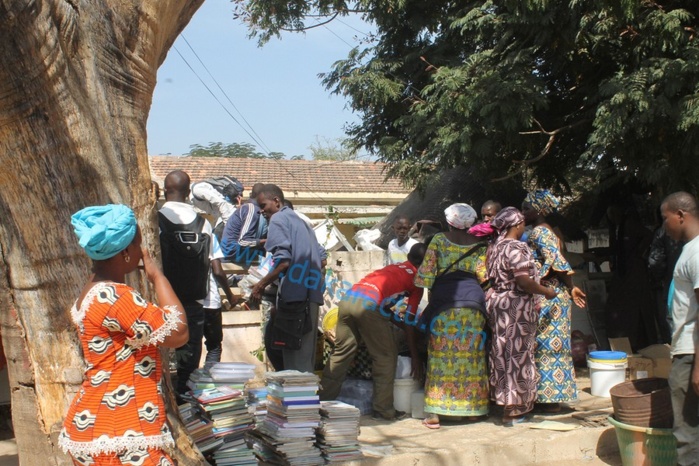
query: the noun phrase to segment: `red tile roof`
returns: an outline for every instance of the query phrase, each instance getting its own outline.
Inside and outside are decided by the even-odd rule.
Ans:
[[[192,182],[215,176],[228,175],[233,176],[240,180],[248,190],[256,182],[277,184],[284,192],[316,192],[331,193],[335,192],[390,193],[410,193],[412,189],[403,187],[399,180],[393,178],[386,180],[383,171],[386,164],[371,162],[351,162],[261,159],[176,156],[150,156],[151,177],[160,183],[170,171],[180,169],[188,173]]]

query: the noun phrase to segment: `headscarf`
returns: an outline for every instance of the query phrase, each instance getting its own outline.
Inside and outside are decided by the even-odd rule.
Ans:
[[[489,222],[485,222],[474,226],[469,229],[468,232],[470,234],[477,237],[484,237],[493,235],[495,232],[495,230]]]
[[[506,235],[509,228],[518,224],[524,221],[524,217],[519,210],[513,207],[506,207],[493,217],[490,224],[498,233],[498,237],[497,241],[500,241]]]
[[[103,260],[111,258],[128,246],[136,235],[137,225],[134,213],[131,209],[123,205],[115,204],[87,207],[75,213],[71,218],[71,223],[80,245],[92,260]]]
[[[541,215],[548,215],[555,211],[560,203],[559,199],[548,190],[544,189],[540,189],[528,193],[524,201],[529,204]]]
[[[454,228],[462,230],[466,229],[473,225],[477,217],[477,213],[470,205],[463,203],[455,203],[446,208],[444,212],[445,214],[447,223]]]

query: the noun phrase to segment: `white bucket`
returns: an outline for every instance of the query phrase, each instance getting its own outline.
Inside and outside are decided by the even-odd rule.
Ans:
[[[627,364],[626,360],[621,361],[619,360],[609,361],[588,359],[588,366],[590,370],[591,392],[592,396],[610,398],[610,389],[614,386],[625,381]]]
[[[419,388],[417,382],[410,378],[408,379],[395,379],[394,384],[394,406],[396,410],[411,413],[412,412],[411,403],[411,394]]]
[[[421,419],[425,418],[424,408],[425,396],[424,390],[419,390],[412,393],[411,398],[412,418]]]

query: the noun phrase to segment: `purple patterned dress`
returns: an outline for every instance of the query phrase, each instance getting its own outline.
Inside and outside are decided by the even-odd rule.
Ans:
[[[507,416],[515,416],[524,414],[532,410],[537,396],[537,385],[539,376],[534,359],[537,316],[532,295],[521,290],[515,282],[515,277],[524,275],[536,280],[537,275],[534,260],[530,251],[525,243],[512,239],[502,239],[491,246],[488,252],[487,263],[488,276],[492,286],[486,295],[488,323],[492,331],[492,345],[489,353],[491,398],[499,405],[508,407]]]

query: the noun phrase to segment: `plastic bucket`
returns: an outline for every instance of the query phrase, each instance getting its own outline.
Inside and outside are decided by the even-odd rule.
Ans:
[[[419,389],[417,382],[412,379],[395,379],[394,384],[394,406],[396,410],[402,411],[408,413],[412,413],[411,400],[412,393]]]
[[[614,351],[597,351],[589,353],[588,362],[588,366],[590,369],[591,393],[594,396],[610,398],[610,389],[616,385],[625,381],[627,364],[627,358],[626,353]]]
[[[607,419],[615,428],[618,443],[623,466],[674,466],[677,461],[677,452],[676,441],[671,429],[637,427],[620,422],[611,416]]]
[[[412,393],[411,398],[412,418],[421,419],[425,418],[424,408],[425,402],[424,395],[424,390],[419,390]]]

